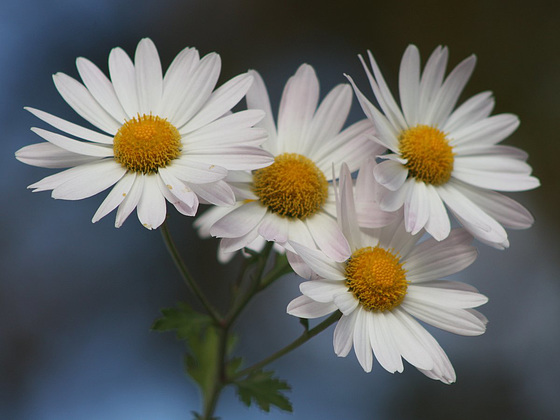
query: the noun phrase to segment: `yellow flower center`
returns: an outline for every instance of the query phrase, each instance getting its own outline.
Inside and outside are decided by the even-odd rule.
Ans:
[[[328,196],[328,183],[322,171],[307,157],[293,153],[285,153],[276,157],[272,165],[255,171],[253,177],[253,190],[263,205],[267,206],[273,213],[286,217],[303,219],[314,214],[322,208]]]
[[[401,154],[408,162],[404,165],[408,168],[410,176],[420,181],[434,185],[442,185],[449,181],[453,170],[454,158],[453,149],[449,144],[445,134],[437,128],[425,125],[418,125],[402,132],[399,139],[400,143],[399,148]]]
[[[173,160],[180,156],[181,150],[181,136],[176,128],[165,119],[155,116],[143,114],[125,122],[114,137],[113,147],[115,160],[131,171],[141,173],[156,173],[159,168],[167,166]]]
[[[354,252],[346,264],[346,284],[364,308],[371,311],[383,311],[390,310],[402,303],[407,291],[408,283],[406,279],[406,272],[399,260],[399,255],[377,246],[362,248]]]

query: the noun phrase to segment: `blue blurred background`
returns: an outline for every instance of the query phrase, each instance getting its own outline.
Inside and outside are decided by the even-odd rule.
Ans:
[[[394,89],[401,54],[410,42],[419,46],[425,60],[436,45],[449,45],[452,66],[473,52],[480,58],[462,99],[483,90],[492,90],[497,98],[496,112],[512,112],[520,116],[522,125],[505,143],[525,149],[543,186],[535,191],[512,195],[534,212],[537,222],[531,230],[510,233],[511,248],[504,252],[481,246],[477,262],[455,278],[473,284],[491,299],[481,310],[490,320],[485,336],[471,338],[433,331],[455,366],[459,381],[450,387],[427,379],[408,364],[403,374],[390,375],[377,365],[369,375],[362,371],[353,354],[339,360],[332,351],[332,329],[271,366],[292,385],[293,416],[274,409],[269,414],[241,405],[231,389],[224,394],[216,413],[224,419],[497,419],[555,419],[560,413],[559,385],[560,303],[558,228],[559,183],[558,179],[560,87],[560,4],[556,1],[405,1],[391,2],[349,0],[345,2],[236,0],[84,1],[2,0],[0,7],[0,121],[2,126],[0,252],[0,418],[20,420],[91,419],[189,419],[191,410],[199,410],[198,391],[182,371],[183,345],[172,336],[148,331],[160,309],[190,298],[167,255],[159,233],[143,229],[133,214],[120,230],[113,227],[114,213],[94,225],[89,221],[105,194],[77,202],[54,201],[48,193],[32,194],[26,186],[54,172],[24,165],[13,159],[16,149],[40,141],[28,128],[45,125],[22,109],[28,105],[82,123],[56,92],[50,76],[60,70],[76,78],[75,57],[86,56],[106,71],[109,49],[119,45],[132,55],[140,38],[151,37],[157,46],[165,69],[182,47],[195,45],[203,55],[214,50],[223,58],[222,82],[250,68],[258,70],[267,82],[273,103],[277,105],[284,83],[304,61],[316,67],[323,94],[351,74],[365,91],[369,90],[356,54],[372,50]],[[289,277],[273,286],[254,302],[236,327],[241,337],[237,352],[253,363],[292,340],[301,332],[297,321],[284,313],[287,303],[298,294],[298,279]],[[235,266],[217,267],[214,258],[217,241],[196,239],[188,219],[171,212],[170,225],[183,252],[207,290],[215,290],[234,272]],[[350,120],[362,118],[356,104]]]

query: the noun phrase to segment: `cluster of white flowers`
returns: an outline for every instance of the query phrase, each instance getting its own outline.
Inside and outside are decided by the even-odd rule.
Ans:
[[[286,253],[293,270],[308,281],[301,283],[301,295],[288,304],[288,313],[303,318],[317,318],[339,310],[342,314],[334,332],[334,351],[345,357],[353,347],[363,370],[371,371],[374,357],[388,372],[403,371],[402,357],[429,377],[448,383],[455,381],[455,372],[442,348],[417,320],[462,335],[478,335],[485,332],[486,318],[474,309],[488,300],[469,285],[440,279],[464,269],[474,261],[478,252],[471,244],[473,238],[502,250],[509,245],[505,228],[527,228],[534,222],[530,213],[518,203],[496,191],[523,191],[539,186],[522,150],[498,144],[518,128],[518,117],[508,114],[489,116],[495,103],[490,92],[479,93],[456,107],[460,95],[474,68],[475,56],[465,59],[445,78],[448,49],[437,47],[421,72],[419,51],[414,45],[406,49],[399,71],[399,106],[390,91],[371,53],[367,53],[371,69],[360,56],[379,107],[374,106],[353,83],[336,85],[319,104],[319,83],[313,67],[304,63],[286,83],[275,123],[265,83],[255,70],[244,73],[214,90],[220,71],[220,58],[215,52],[200,58],[197,50],[189,47],[179,53],[164,76],[155,46],[148,38],[138,44],[133,62],[120,47],[109,54],[109,78],[89,60],[78,57],[77,68],[83,83],[61,73],[54,75],[55,86],[64,99],[79,115],[103,132],[91,130],[36,109],[27,110],[65,134],[35,128],[31,130],[48,141],[24,147],[15,154],[23,163],[50,168],[69,168],[29,186],[36,191],[52,190],[53,198],[79,200],[112,188],[93,217],[93,223],[117,208],[115,224],[118,228],[136,207],[140,222],[150,230],[164,223],[169,200],[182,215],[195,216],[199,203],[216,204],[194,222],[201,235],[221,237],[219,258],[224,262],[244,247],[260,251],[267,240]],[[354,93],[367,118],[345,127]],[[247,110],[232,113],[231,109],[246,96]],[[448,209],[462,228],[451,229]]]

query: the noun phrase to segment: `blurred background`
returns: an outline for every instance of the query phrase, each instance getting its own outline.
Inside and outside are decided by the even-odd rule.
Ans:
[[[268,414],[241,404],[231,389],[225,392],[216,413],[224,419],[499,419],[556,419],[560,414],[559,384],[560,298],[558,229],[559,181],[558,177],[560,88],[560,2],[539,0],[403,1],[348,0],[344,2],[236,0],[107,0],[85,1],[3,0],[0,5],[0,122],[2,129],[0,251],[0,418],[20,420],[91,419],[189,419],[191,410],[199,410],[199,392],[182,371],[183,345],[170,334],[151,333],[149,328],[161,309],[191,299],[168,257],[159,232],[142,229],[133,213],[121,229],[114,229],[114,212],[93,226],[90,220],[106,193],[78,202],[54,201],[48,192],[33,194],[25,187],[55,171],[23,165],[14,159],[15,150],[41,140],[28,129],[47,126],[22,109],[28,105],[83,124],[57,93],[50,76],[60,70],[76,78],[75,58],[84,55],[106,71],[109,49],[120,45],[132,56],[141,37],[153,38],[165,69],[182,48],[195,45],[203,55],[216,50],[223,60],[221,83],[250,68],[260,71],[276,108],[285,82],[304,61],[315,67],[324,94],[351,74],[365,93],[370,91],[356,55],[372,49],[392,89],[396,89],[399,60],[409,42],[418,45],[424,61],[438,44],[450,47],[450,68],[474,52],[479,62],[462,98],[491,89],[497,100],[496,112],[511,112],[520,116],[522,126],[504,143],[525,149],[543,186],[535,191],[511,194],[533,212],[537,221],[531,230],[510,232],[511,248],[504,252],[481,246],[478,261],[454,279],[472,283],[491,300],[481,310],[490,320],[486,334],[472,338],[432,330],[454,364],[459,379],[451,387],[429,380],[408,364],[402,374],[389,375],[377,363],[370,375],[363,372],[352,353],[345,359],[337,358],[332,349],[332,328],[270,367],[291,384],[294,415],[274,409]],[[301,331],[298,321],[285,313],[286,304],[298,294],[299,279],[289,276],[264,292],[236,325],[241,338],[237,352],[253,363],[293,340]],[[215,260],[216,240],[199,241],[191,227],[191,220],[171,211],[170,226],[189,264],[208,290],[214,290],[235,273],[235,264],[219,267]],[[363,118],[355,102],[350,122]]]

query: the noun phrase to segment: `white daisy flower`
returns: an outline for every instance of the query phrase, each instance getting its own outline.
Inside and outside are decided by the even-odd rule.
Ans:
[[[373,354],[383,368],[392,373],[403,371],[402,357],[429,377],[447,383],[455,382],[455,372],[448,358],[437,342],[414,318],[444,330],[463,335],[478,335],[484,333],[487,320],[483,315],[472,309],[487,302],[487,298],[471,287],[461,283],[439,279],[462,270],[475,260],[477,252],[470,244],[472,236],[462,229],[453,229],[447,239],[439,242],[432,238],[417,244],[420,235],[413,236],[406,232],[402,221],[380,229],[370,230],[366,235],[357,225],[349,170],[343,166],[340,183],[340,203],[339,222],[350,245],[350,251],[343,262],[337,262],[320,251],[295,243],[291,244],[304,264],[296,263],[291,266],[300,276],[313,279],[299,285],[303,295],[293,300],[286,308],[289,314],[303,318],[317,318],[338,310],[343,313],[334,331],[334,349],[337,356],[345,357],[353,347],[359,362],[366,372],[372,371]]]
[[[267,129],[270,139],[262,146],[275,156],[275,162],[268,167],[249,173],[239,174],[239,181],[236,185],[244,202],[213,225],[209,233],[222,239],[221,246],[224,252],[235,251],[252,244],[259,236],[286,246],[288,239],[312,246],[317,246],[336,259],[342,258],[348,251],[335,219],[335,202],[331,184],[333,163],[338,166],[345,160],[352,170],[356,170],[364,158],[381,151],[381,147],[369,140],[374,128],[366,118],[342,130],[350,110],[352,99],[352,90],[349,85],[341,84],[332,89],[319,106],[319,82],[312,67],[304,63],[289,80],[285,87],[280,105],[277,129],[272,116],[270,103],[264,82],[257,72],[250,71],[256,80],[246,96],[249,109],[263,109],[267,115],[259,125]]]
[[[150,230],[163,224],[166,214],[166,200],[172,203],[182,214],[194,216],[200,200],[219,205],[232,205],[235,201],[233,190],[224,180],[229,170],[252,170],[268,166],[274,159],[258,146],[267,139],[265,129],[252,127],[265,116],[262,111],[252,110],[234,113],[229,112],[244,96],[252,84],[253,77],[247,73],[237,76],[214,91],[221,68],[220,56],[213,52],[200,59],[197,49],[187,48],[178,54],[163,77],[157,49],[150,39],[142,39],[138,45],[134,63],[122,49],[114,48],[109,55],[110,81],[99,68],[85,58],[77,58],[77,67],[83,84],[63,73],[53,75],[55,86],[65,101],[83,118],[103,132],[93,131],[34,108],[25,108],[39,118],[67,135],[63,135],[38,128],[31,129],[48,142],[24,147],[15,153],[18,160],[31,165],[50,168],[70,168],[28,186],[36,191],[52,190],[52,198],[78,200],[92,196],[108,188],[113,187],[93,217],[94,223],[118,207],[115,226],[119,228],[135,207],[141,223]]]
[[[415,235],[423,228],[439,241],[446,238],[451,230],[446,206],[463,226],[480,241],[502,249],[510,246],[504,228],[526,228],[532,225],[534,219],[527,210],[515,201],[494,191],[520,191],[536,188],[540,181],[531,175],[532,168],[525,162],[528,154],[516,148],[497,144],[511,134],[519,125],[519,119],[513,114],[490,115],[495,102],[490,92],[483,92],[470,98],[454,110],[457,101],[474,68],[476,59],[474,55],[464,60],[444,79],[448,55],[448,48],[435,48],[421,75],[419,50],[411,44],[406,50],[401,63],[399,76],[400,108],[392,96],[372,55],[368,52],[373,74],[360,56],[381,111],[374,107],[356,87],[350,78],[359,101],[368,118],[374,123],[377,132],[375,140],[389,149],[390,153],[380,157],[386,160],[375,169],[375,178],[389,190],[380,203],[382,208],[389,211],[397,210],[403,206],[407,231]]]

